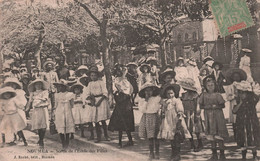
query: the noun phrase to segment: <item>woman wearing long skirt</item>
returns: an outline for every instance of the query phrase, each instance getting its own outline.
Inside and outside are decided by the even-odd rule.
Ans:
[[[134,116],[131,98],[131,95],[133,91],[133,88],[131,84],[127,79],[125,76],[127,72],[127,71],[126,67],[122,66],[117,66],[115,70],[114,69],[114,74],[116,77],[115,82],[115,86],[117,90],[114,94],[114,98],[116,102],[115,108],[110,119],[108,130],[113,131],[118,131],[119,133],[119,146],[121,149],[122,145],[122,132],[125,131],[127,135],[129,140],[126,146],[132,146],[133,142],[131,132],[135,131],[134,130]]]

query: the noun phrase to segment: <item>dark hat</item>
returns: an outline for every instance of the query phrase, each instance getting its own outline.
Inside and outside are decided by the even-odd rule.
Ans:
[[[157,63],[157,59],[154,57],[151,56],[146,59],[146,63],[151,64],[149,63],[153,62]]]
[[[148,64],[145,63],[141,65],[140,68],[140,70],[143,74],[144,72],[144,67],[147,67],[148,69],[148,74],[151,70],[151,66]]]
[[[58,82],[53,83],[53,85],[57,87],[57,86],[61,86],[62,87],[67,89],[65,90],[69,89],[68,82],[66,80],[62,79]]]
[[[144,98],[145,98],[145,90],[148,88],[152,88],[153,90],[153,96],[155,96],[159,95],[160,90],[159,89],[155,84],[151,83],[146,83],[143,85],[142,86],[139,92],[139,97]]]
[[[214,62],[212,65],[213,69],[216,65],[219,65],[219,68],[222,69],[223,68],[223,64],[219,62],[215,61]]]
[[[79,88],[81,91],[82,93],[83,91],[84,86],[80,83],[76,83],[70,87],[70,91],[73,92],[74,92],[75,87],[76,88]]]
[[[235,73],[239,74],[242,82],[242,80],[247,80],[247,75],[245,71],[241,69],[237,68],[230,68],[230,70],[229,68],[225,74],[225,78],[228,80],[226,81],[233,82],[233,78],[232,78]]]
[[[163,82],[164,78],[165,80],[166,75],[172,75],[173,77],[174,78],[176,74],[176,72],[172,69],[168,68],[162,72],[159,76],[159,79],[160,83]]]
[[[167,84],[169,85],[165,85],[162,89],[161,96],[163,98],[167,98],[167,93],[166,92],[170,89],[172,89],[174,91],[176,99],[179,95],[180,89],[180,85],[176,84]]]
[[[205,62],[212,60],[210,61],[214,61],[214,58],[210,56],[206,56],[203,60],[203,64],[207,63]]]
[[[79,78],[79,81],[82,85],[87,86],[88,86],[89,82],[91,81],[90,77],[89,77],[85,75],[83,75],[83,76]]]

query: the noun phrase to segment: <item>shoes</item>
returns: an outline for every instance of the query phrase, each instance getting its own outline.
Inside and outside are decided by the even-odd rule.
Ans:
[[[25,140],[24,145],[24,146],[28,146],[28,144]]]
[[[87,139],[90,140],[94,140],[94,136],[91,136]]]
[[[133,146],[134,144],[134,142],[132,141],[128,141],[124,147]]]
[[[105,136],[105,141],[110,141],[111,140],[109,136]]]

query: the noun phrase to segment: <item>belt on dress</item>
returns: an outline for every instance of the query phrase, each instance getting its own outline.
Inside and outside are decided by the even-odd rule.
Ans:
[[[37,108],[44,108],[49,106],[46,105],[44,106],[34,107]]]
[[[99,95],[94,95],[94,97],[101,97],[105,95],[101,94]]]
[[[81,101],[75,101],[74,104],[83,104],[83,102]]]

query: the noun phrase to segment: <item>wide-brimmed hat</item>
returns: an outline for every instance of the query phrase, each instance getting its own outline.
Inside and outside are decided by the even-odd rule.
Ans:
[[[133,66],[138,67],[138,65],[134,62],[130,62],[125,66],[130,67],[128,66]]]
[[[241,69],[237,68],[231,68],[227,70],[225,74],[225,77],[228,81],[233,82],[233,78],[232,78],[235,73],[239,74],[242,81],[243,80],[247,80],[247,75],[245,71]]]
[[[58,82],[53,83],[53,84],[55,87],[60,86],[64,88],[69,89],[69,87],[67,81],[63,79],[59,79],[61,80]]]
[[[23,71],[27,72],[28,71],[26,67],[23,67],[19,69],[19,72],[22,73]]]
[[[207,63],[205,62],[212,60],[210,61],[214,61],[214,58],[210,56],[206,56],[203,60],[203,64]]]
[[[202,76],[203,71],[206,70],[206,75],[207,77],[210,73],[209,69],[206,67],[204,67],[200,69],[200,76]]]
[[[88,71],[89,70],[87,66],[83,65],[81,65],[81,67],[80,65],[76,71],[75,70],[75,75],[78,77],[82,76],[80,74],[81,71],[85,71],[86,75]]]
[[[155,57],[151,56],[146,59],[146,63],[151,64],[149,63],[153,62],[157,63],[157,59]]]
[[[212,65],[213,69],[216,65],[219,65],[220,71],[223,67],[223,64],[219,62],[215,61]]]
[[[71,86],[77,82],[77,78],[74,76],[70,76],[67,81],[68,86]]]
[[[74,84],[70,87],[70,91],[73,92],[74,92],[75,87],[76,88],[79,88],[81,91],[82,93],[83,91],[84,86],[80,83],[79,82]]]
[[[3,87],[5,87],[9,85],[9,84],[13,84],[12,83],[17,85],[18,89],[22,89],[22,83],[20,82],[19,81],[17,78],[7,77],[9,78],[6,78],[3,84]]]
[[[39,67],[34,66],[36,67],[33,67],[31,71],[33,72],[37,72],[41,71],[37,68]]]
[[[190,59],[186,62],[189,64],[193,66],[197,66],[197,64],[195,60],[194,59]]]
[[[29,84],[28,87],[28,91],[30,92],[34,92],[35,90],[35,84],[39,82],[43,84],[42,85],[43,90],[47,90],[49,86],[48,82],[45,81],[39,78],[36,79]]]
[[[90,77],[86,76],[88,75],[83,75],[83,76],[79,78],[79,81],[82,85],[87,86],[88,86],[89,82],[91,81]]]
[[[140,70],[143,74],[144,72],[144,67],[147,67],[148,69],[148,74],[151,70],[151,66],[148,64],[145,63],[141,65],[140,68]]]
[[[242,81],[240,82],[234,82],[234,86],[235,86],[237,90],[246,91],[252,92],[253,90],[253,89],[250,82],[246,81]]]
[[[245,48],[243,48],[242,51],[246,53],[252,53],[252,50]]]
[[[97,77],[101,77],[104,75],[99,71],[97,66],[91,66],[87,74],[89,77],[91,73],[95,73],[99,76]]]
[[[54,67],[55,66],[55,62],[50,58],[47,58],[47,59],[43,65],[43,66],[45,69],[47,65],[50,64]]]
[[[191,78],[184,78],[179,81],[178,82],[178,83],[182,88],[193,91],[197,91],[197,88],[195,86],[195,81]]]
[[[168,68],[162,72],[159,76],[159,81],[162,82],[163,82],[165,77],[167,76],[165,75],[172,75],[173,77],[174,78],[176,74],[176,72],[172,69]]]
[[[158,88],[155,84],[148,82],[149,83],[145,83],[144,86],[143,84],[139,92],[139,97],[144,98],[145,98],[145,90],[148,88],[152,88],[153,90],[153,96],[155,96],[159,95],[160,89],[159,91],[159,86]]]
[[[170,89],[172,89],[174,91],[176,99],[179,95],[180,89],[180,85],[176,84],[169,84],[167,85],[166,85],[162,88],[161,95],[162,98],[167,98],[167,93],[166,92]]]
[[[5,93],[10,93],[11,94],[11,98],[15,97],[16,95],[16,93],[14,89],[10,87],[3,87],[5,88],[1,88],[0,91],[0,99],[4,99],[3,96]]]
[[[24,63],[20,65],[20,68],[26,67],[26,63],[25,65]]]

